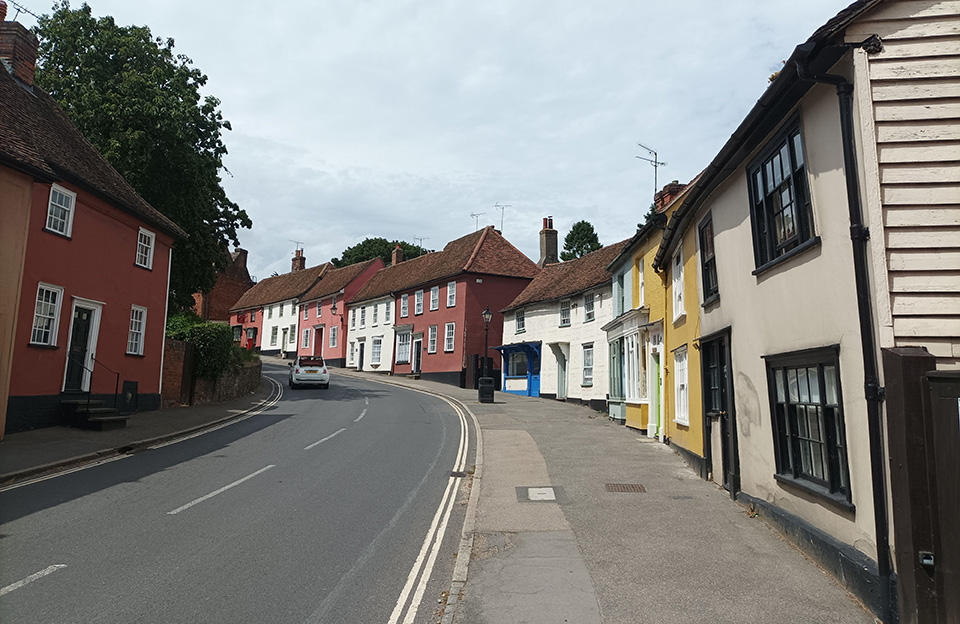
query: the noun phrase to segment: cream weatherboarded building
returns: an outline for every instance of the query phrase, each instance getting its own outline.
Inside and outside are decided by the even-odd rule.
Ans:
[[[668,224],[653,266],[667,272],[681,242],[696,244],[700,327],[695,346],[701,357],[705,460],[715,480],[776,524],[885,621],[893,608],[892,587],[912,570],[893,570],[891,513],[904,501],[891,496],[891,463],[884,451],[884,385],[894,377],[879,365],[882,349],[911,346],[927,348],[943,370],[960,365],[960,109],[958,105],[960,3],[864,0],[850,5],[797,47],[779,74],[695,184]],[[904,558],[912,568],[917,557]]]

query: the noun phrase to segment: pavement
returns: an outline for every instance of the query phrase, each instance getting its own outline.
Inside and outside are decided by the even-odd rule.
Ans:
[[[477,460],[460,548],[471,556],[458,556],[449,598],[441,621],[445,624],[560,623],[597,624],[715,622],[873,623],[876,619],[810,560],[781,538],[777,531],[730,498],[725,490],[700,479],[671,447],[649,439],[589,408],[552,400],[496,393],[494,404],[479,404],[476,390],[466,390],[439,383],[333,369],[333,376],[346,375],[421,389],[455,399],[469,409],[479,427]],[[265,381],[258,392],[233,402],[135,414],[125,429],[101,432],[54,428],[8,435],[0,444],[0,485],[172,439],[241,417],[263,405],[270,397],[271,385]]]

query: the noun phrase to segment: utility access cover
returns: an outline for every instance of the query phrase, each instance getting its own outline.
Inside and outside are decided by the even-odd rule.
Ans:
[[[605,487],[606,491],[611,492],[646,493],[646,488],[641,484],[629,484],[607,483]]]
[[[561,502],[562,492],[562,487],[558,486],[516,486],[517,502]]]

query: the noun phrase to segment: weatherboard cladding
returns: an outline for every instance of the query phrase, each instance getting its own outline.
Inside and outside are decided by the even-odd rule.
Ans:
[[[537,265],[502,237],[491,225],[448,243],[442,251],[429,253],[382,269],[352,298],[351,303],[363,302],[432,282],[458,275],[465,272],[512,277],[533,278],[537,273]]]
[[[0,116],[0,161],[46,182],[61,180],[69,182],[156,227],[169,234],[186,238],[186,233],[172,221],[145,201],[80,132],[52,97],[35,85],[30,93],[4,69],[0,69],[0,99],[3,103],[4,114]]]
[[[617,257],[624,248],[632,239],[627,239],[600,249],[577,259],[565,262],[545,265],[530,283],[504,311],[509,311],[528,304],[558,299],[580,293],[596,286],[610,282],[612,277],[607,267],[613,259]]]
[[[314,286],[324,268],[333,269],[329,262],[317,266],[264,279],[259,282],[246,292],[231,308],[231,312],[244,310],[260,306],[266,305],[299,297]]]

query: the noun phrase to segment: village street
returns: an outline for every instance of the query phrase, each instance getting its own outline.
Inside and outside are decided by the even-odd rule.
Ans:
[[[424,394],[340,377],[329,389],[284,390],[280,401],[262,413],[199,436],[0,493],[0,619],[4,622],[401,622],[410,605],[400,594],[424,602],[416,622],[434,622],[438,594],[448,587],[463,514],[455,489],[462,480],[449,478],[452,470],[466,461],[461,418],[447,402]],[[426,538],[440,518],[449,538],[417,559]],[[430,584],[407,583],[415,561],[436,568]],[[287,366],[264,366],[267,376],[285,383]]]

